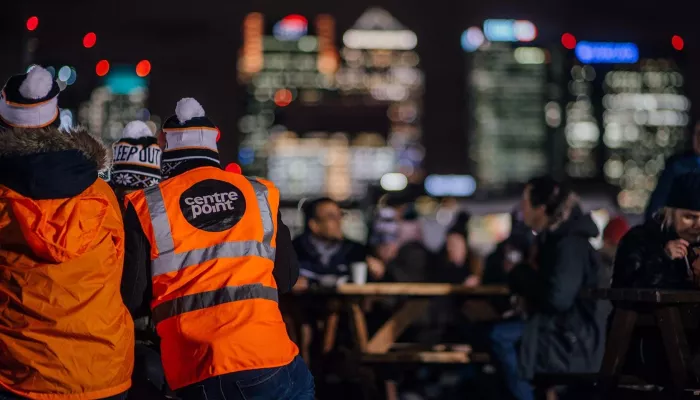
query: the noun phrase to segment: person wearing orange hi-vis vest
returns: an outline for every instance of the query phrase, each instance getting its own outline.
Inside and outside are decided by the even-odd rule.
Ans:
[[[288,228],[281,221],[279,213],[279,191],[271,182],[224,171],[220,165],[217,147],[220,131],[206,116],[200,104],[190,97],[178,101],[175,115],[166,120],[162,128],[166,143],[162,159],[164,181],[156,186],[131,193],[126,198],[125,225],[127,251],[141,251],[143,260],[124,267],[147,270],[150,282],[135,281],[122,287],[133,287],[126,302],[150,302],[150,312],[160,339],[161,357],[168,385],[183,399],[225,399],[314,400],[314,380],[288,335],[278,305],[279,294],[290,290],[298,278],[298,267]]]

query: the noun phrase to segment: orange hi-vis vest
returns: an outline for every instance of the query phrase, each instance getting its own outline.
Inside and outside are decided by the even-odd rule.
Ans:
[[[278,367],[289,364],[298,353],[298,348],[289,338],[278,305],[278,293],[273,271],[275,255],[279,193],[271,182],[230,173],[214,167],[200,167],[167,180],[156,186],[129,194],[126,200],[134,206],[151,247],[153,299],[151,306],[153,319],[161,341],[161,356],[167,381],[172,389],[178,389],[218,375],[254,369]]]

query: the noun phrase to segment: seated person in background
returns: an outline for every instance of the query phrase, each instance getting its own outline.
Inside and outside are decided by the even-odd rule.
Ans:
[[[590,243],[591,238],[598,236],[599,232],[591,216],[582,212],[576,195],[571,189],[552,178],[546,176],[530,180],[523,191],[522,206],[524,223],[538,234],[534,249],[527,262],[516,265],[509,273],[510,289],[521,298],[524,306],[525,324],[518,356],[520,379],[532,380],[536,374],[594,373],[600,369],[605,343],[605,322],[598,310],[600,306],[596,300],[580,298],[578,294],[582,289],[598,287],[600,264],[596,253]],[[532,393],[521,389],[516,395],[520,399],[533,399]],[[510,381],[508,387],[513,387],[516,382]],[[582,393],[566,393],[577,396]]]
[[[373,225],[374,229],[370,238],[370,242],[374,252],[383,265],[386,265],[386,276],[383,280],[395,282],[425,282],[429,280],[429,268],[432,254],[428,251],[422,243],[422,231],[419,220],[409,205],[405,204],[399,207],[384,207],[379,209],[378,216]]]
[[[457,217],[446,233],[445,244],[438,255],[437,265],[435,265],[434,280],[438,282],[456,284],[464,284],[471,287],[479,285],[483,274],[482,267],[482,260],[473,250],[469,248],[468,241],[469,237],[468,224],[470,217],[469,213],[463,211],[458,213]]]
[[[700,275],[700,258],[695,250],[700,232],[700,174],[688,173],[675,178],[665,205],[652,218],[641,225],[633,227],[622,239],[615,255],[612,288],[698,289],[697,279]],[[670,377],[659,373],[659,365],[667,365],[661,337],[656,327],[644,327],[636,329],[630,344],[630,350],[623,373],[638,376],[649,383],[665,384],[670,382]],[[688,337],[692,348],[693,344],[692,335]]]
[[[658,211],[652,219],[632,229],[622,238],[615,257],[612,286],[619,288],[656,288],[679,289],[697,289],[700,276],[700,260],[698,248],[700,240],[700,172],[681,175],[674,179],[665,207]]]
[[[494,322],[488,330],[488,335],[490,350],[499,369],[499,374],[506,384],[504,390],[517,399],[528,399],[532,392],[529,382],[519,378],[517,354],[517,346],[520,342],[525,324],[520,315],[516,312],[514,297],[508,298],[495,298],[487,300],[471,300],[465,304],[465,312],[470,319],[478,321],[480,316],[487,321]],[[495,250],[486,258],[483,279],[483,285],[503,285],[508,283],[508,274],[514,266],[528,259],[530,250],[535,238],[532,229],[528,228],[522,220],[522,212],[517,207],[511,214],[511,231],[509,237],[497,245]]]
[[[342,229],[342,210],[336,202],[329,198],[320,198],[311,201],[304,206],[305,222],[305,232],[294,240],[293,244],[299,261],[300,275],[295,288],[303,288],[308,287],[310,283],[325,286],[334,286],[338,283],[349,281],[351,263],[367,261],[369,269],[369,277],[380,280],[384,273],[383,265],[375,260],[368,260],[365,246],[345,238]]]

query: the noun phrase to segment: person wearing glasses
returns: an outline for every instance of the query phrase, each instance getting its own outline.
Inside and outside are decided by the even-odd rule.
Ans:
[[[365,246],[345,237],[342,228],[343,213],[338,203],[329,198],[324,197],[310,201],[304,205],[305,223],[305,231],[292,242],[298,258],[300,275],[295,288],[305,288],[311,285],[330,286],[349,281],[351,264],[358,262],[368,262],[368,274],[371,279],[381,279],[384,275],[384,265],[377,259],[368,256]]]

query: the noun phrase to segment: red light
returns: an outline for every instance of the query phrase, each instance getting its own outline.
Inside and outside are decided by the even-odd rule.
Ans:
[[[142,60],[137,64],[136,69],[136,74],[140,77],[144,77],[148,75],[151,71],[151,63],[147,60]]]
[[[229,172],[236,174],[242,174],[242,170],[240,166],[238,164],[234,163],[229,163],[225,168],[226,171]]]
[[[292,102],[292,94],[290,90],[286,89],[280,89],[275,93],[274,97],[274,101],[276,105],[280,107],[284,107],[288,105]]]
[[[569,33],[566,33],[562,35],[561,40],[562,45],[567,49],[571,50],[575,48],[577,43],[576,39],[573,35]]]
[[[33,31],[37,29],[39,24],[39,20],[38,17],[34,16],[33,16],[29,18],[26,23],[26,27],[29,31]]]
[[[304,16],[296,14],[292,14],[283,18],[283,21],[288,22],[300,24],[302,24],[305,26],[309,25],[307,20]]]
[[[109,72],[110,66],[109,62],[106,60],[102,60],[97,63],[96,68],[96,74],[101,77],[104,76]]]
[[[97,38],[95,33],[93,32],[89,32],[84,36],[83,41],[83,46],[86,48],[92,48],[96,43]]]
[[[681,36],[675,35],[672,38],[672,45],[675,50],[680,51],[684,48],[684,41]]]

